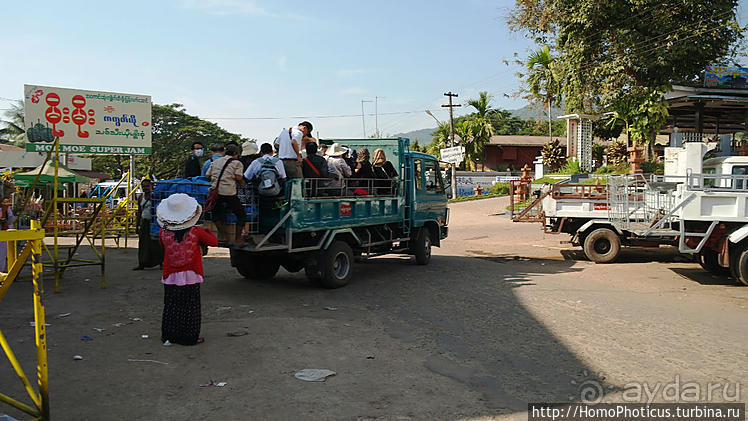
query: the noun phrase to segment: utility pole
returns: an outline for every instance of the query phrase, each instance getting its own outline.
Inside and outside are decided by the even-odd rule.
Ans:
[[[454,129],[453,112],[453,108],[461,106],[458,104],[453,104],[452,97],[458,97],[458,94],[453,93],[450,91],[443,95],[448,97],[449,103],[448,105],[440,105],[443,107],[448,107],[450,116],[450,134],[451,146],[454,147],[455,145]],[[457,197],[456,168],[457,167],[456,163],[451,163],[452,167],[451,175],[452,195],[453,200]]]
[[[374,101],[368,100],[361,100],[361,110],[362,122],[363,134],[363,138],[366,139],[365,120],[364,107],[364,103],[366,102],[370,103]]]
[[[375,132],[377,137],[381,137],[381,136],[378,130],[378,98],[383,98],[385,97],[381,97],[375,96]]]

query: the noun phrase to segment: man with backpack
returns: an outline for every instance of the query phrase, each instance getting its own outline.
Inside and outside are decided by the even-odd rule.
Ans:
[[[286,178],[286,174],[283,162],[279,158],[272,156],[273,148],[271,144],[267,143],[263,143],[260,148],[261,156],[253,161],[249,166],[244,174],[244,178],[251,181],[256,179],[258,187],[258,194],[262,196],[276,196],[280,194],[281,190],[281,184]]]
[[[237,182],[244,184],[243,172],[242,174],[243,167],[241,163],[237,158],[239,153],[238,148],[234,145],[228,145],[225,149],[225,156],[214,161],[209,168],[205,175],[212,181],[211,189],[217,189],[217,196],[213,213],[213,220],[221,236],[225,238],[227,234],[224,211],[224,207],[228,206],[236,217],[235,240],[233,244],[239,247],[246,245],[241,235],[245,225],[246,211],[238,197],[237,192]]]

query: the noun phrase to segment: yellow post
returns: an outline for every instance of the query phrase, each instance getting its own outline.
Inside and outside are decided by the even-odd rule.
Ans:
[[[41,240],[34,240],[32,243],[32,272],[34,296],[35,330],[36,336],[37,358],[37,370],[41,415],[43,420],[49,420],[48,370],[46,338],[46,330],[44,305],[42,301],[43,287],[43,277],[42,279],[43,266],[41,260],[42,247]],[[31,221],[31,230],[37,230],[41,228],[38,221]]]
[[[101,254],[101,288],[105,288],[105,256],[106,224],[106,201],[100,205],[102,207],[101,218]],[[94,245],[95,243],[95,236],[94,239]]]
[[[127,247],[129,232],[129,224],[130,196],[132,185],[132,172],[128,170],[127,188],[127,192],[125,202],[125,223],[124,236],[125,234],[124,243],[124,253],[127,254]]]
[[[8,241],[7,244],[7,270],[10,271],[10,269],[13,265],[15,263],[17,256],[17,243],[14,241]]]

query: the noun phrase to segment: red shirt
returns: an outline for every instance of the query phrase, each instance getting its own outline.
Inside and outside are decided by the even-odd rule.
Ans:
[[[208,246],[217,246],[218,243],[217,238],[212,232],[204,228],[199,228],[193,226],[185,233],[181,242],[177,241],[173,232],[162,228],[159,234],[159,238],[164,250],[164,257],[162,277],[164,279],[168,278],[170,274],[190,270],[201,276],[203,276],[201,243]]]

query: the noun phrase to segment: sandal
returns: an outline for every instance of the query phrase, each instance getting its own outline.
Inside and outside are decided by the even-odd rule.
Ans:
[[[196,342],[196,344],[201,344],[205,342],[204,338],[200,337],[199,337]]]

